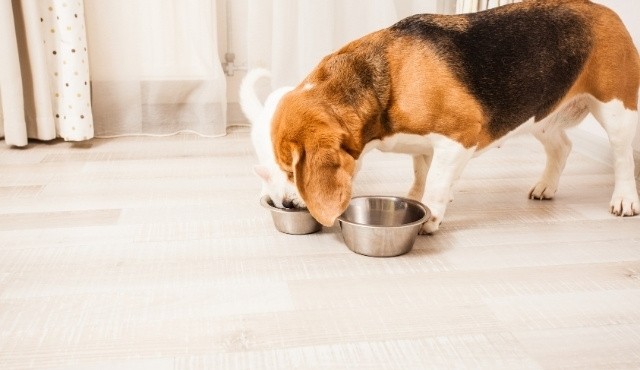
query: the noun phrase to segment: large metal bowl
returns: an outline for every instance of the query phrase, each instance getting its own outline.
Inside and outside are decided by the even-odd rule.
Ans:
[[[260,201],[262,206],[269,210],[271,214],[273,222],[277,230],[283,233],[295,235],[301,235],[314,233],[322,229],[322,225],[314,219],[306,208],[276,208],[269,196],[263,196]]]
[[[412,249],[420,229],[430,216],[428,208],[421,203],[407,198],[387,196],[362,196],[353,198],[344,213],[338,218],[345,243],[351,251],[364,255],[378,257],[390,257],[405,254]]]

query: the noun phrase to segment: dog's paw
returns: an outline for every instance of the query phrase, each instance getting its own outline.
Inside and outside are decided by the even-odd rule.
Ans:
[[[627,196],[614,194],[610,203],[610,212],[614,215],[623,217],[634,216],[640,214],[640,202],[637,194],[634,196]]]
[[[441,221],[438,217],[431,216],[428,221],[423,224],[422,227],[419,232],[420,235],[426,235],[435,233],[439,228]]]
[[[530,190],[529,195],[529,199],[542,200],[548,200],[553,199],[557,190],[556,186],[552,186],[545,182],[539,182]]]

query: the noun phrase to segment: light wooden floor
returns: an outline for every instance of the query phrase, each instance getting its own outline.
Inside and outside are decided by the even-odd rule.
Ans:
[[[226,138],[208,139],[187,135],[164,138],[128,138],[92,141],[86,144],[37,143],[24,150],[0,148],[0,369],[187,369],[392,368],[579,369],[640,368],[640,218],[617,219],[607,213],[613,178],[611,168],[574,148],[556,201],[530,201],[525,196],[544,166],[542,148],[531,138],[518,138],[471,161],[463,176],[440,233],[419,238],[411,254],[386,260],[365,257],[348,252],[335,228],[310,236],[287,236],[276,232],[267,213],[258,204],[259,183],[250,170],[254,160],[247,129],[234,129]],[[372,153],[355,185],[356,193],[405,194],[411,181],[410,159],[406,156]]]

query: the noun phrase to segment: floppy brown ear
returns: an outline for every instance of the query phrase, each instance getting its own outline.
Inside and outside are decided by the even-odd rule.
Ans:
[[[352,179],[355,168],[355,159],[344,150],[335,148],[319,147],[314,147],[297,154],[297,160],[294,164],[296,185],[312,216],[319,222],[325,226],[332,226],[337,218],[346,208],[351,198]]]

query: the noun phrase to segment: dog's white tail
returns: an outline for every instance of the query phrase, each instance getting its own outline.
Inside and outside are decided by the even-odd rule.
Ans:
[[[258,121],[264,107],[255,90],[255,85],[258,80],[264,77],[269,77],[270,79],[271,74],[267,69],[260,68],[250,70],[244,78],[241,84],[239,93],[241,109],[251,124],[256,124]]]

